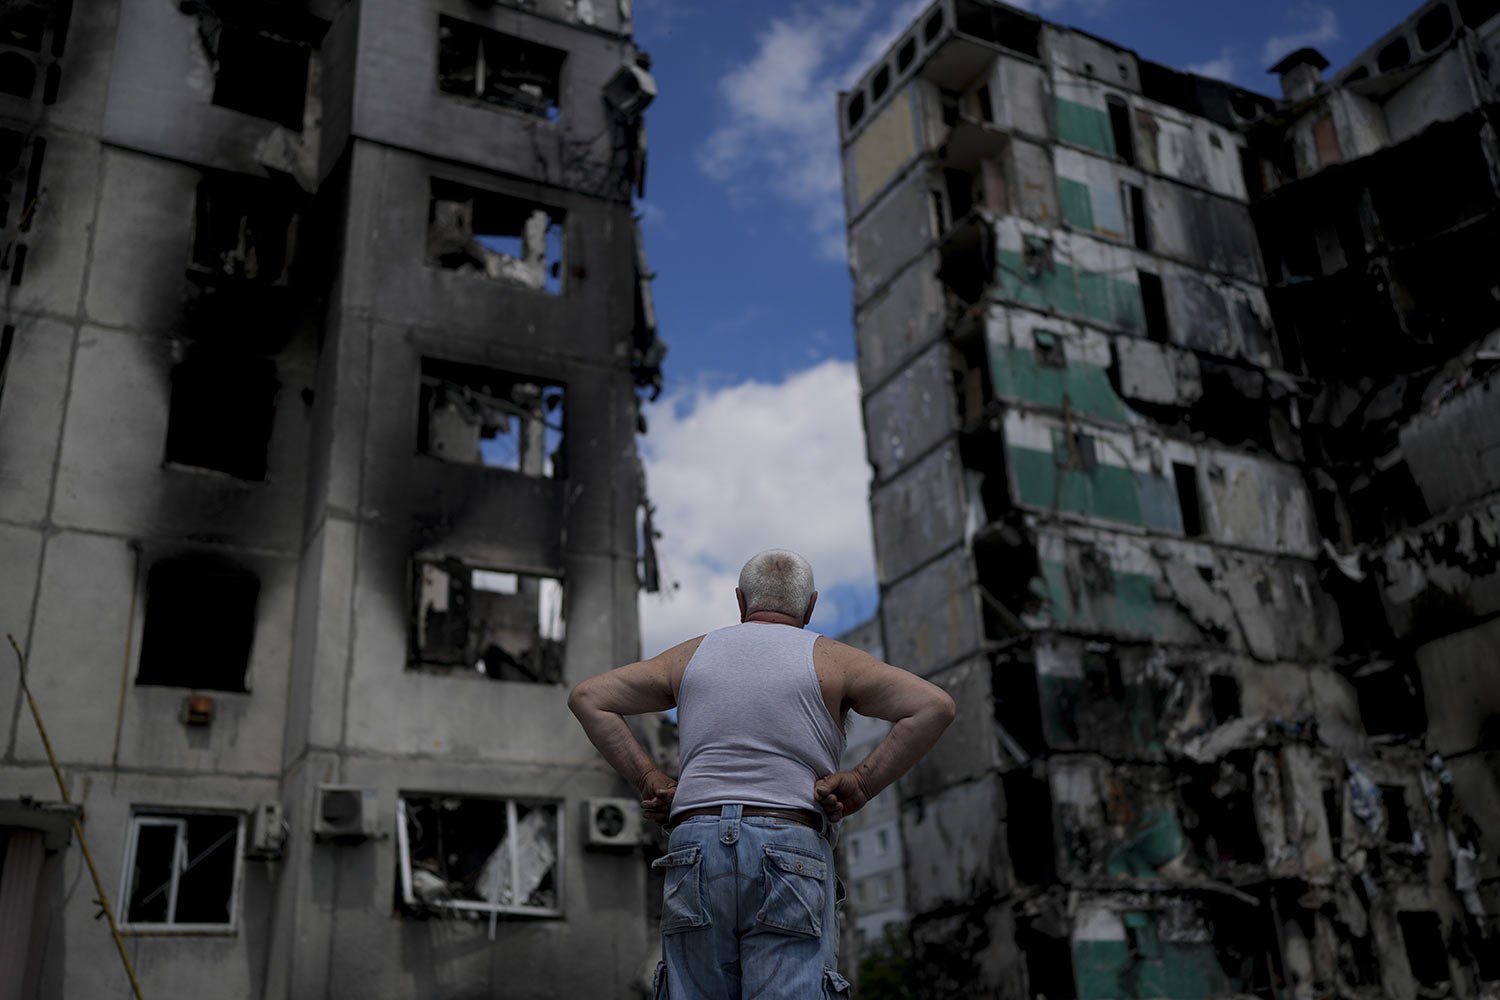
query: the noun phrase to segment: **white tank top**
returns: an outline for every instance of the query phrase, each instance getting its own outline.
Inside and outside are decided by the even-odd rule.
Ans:
[[[705,636],[686,668],[677,697],[681,769],[672,812],[731,803],[765,807],[819,810],[814,794],[814,781],[836,771],[845,746],[845,734],[826,707],[813,663],[813,648],[819,633],[784,625],[751,622],[717,630]]]

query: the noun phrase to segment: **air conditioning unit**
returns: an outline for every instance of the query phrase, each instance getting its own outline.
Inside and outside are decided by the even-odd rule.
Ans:
[[[249,855],[264,859],[273,859],[281,857],[286,842],[288,830],[281,803],[276,801],[268,801],[259,804],[252,813]]]
[[[350,841],[367,839],[378,835],[378,795],[374,789],[339,785],[318,785],[313,829],[315,837],[320,840],[339,840]]]
[[[606,102],[619,113],[628,118],[638,118],[657,96],[657,85],[651,74],[639,65],[628,64],[620,67],[605,85],[603,92]]]
[[[633,848],[641,842],[642,822],[639,804],[636,800],[625,798],[598,798],[584,800],[584,828],[586,832],[586,846],[590,848]]]

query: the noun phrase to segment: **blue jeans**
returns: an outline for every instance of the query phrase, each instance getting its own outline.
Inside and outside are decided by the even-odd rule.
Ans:
[[[850,986],[836,970],[838,931],[835,909],[836,884],[832,847],[816,830],[772,817],[741,817],[741,805],[726,805],[719,816],[690,817],[671,830],[669,853],[652,863],[665,874],[662,922],[663,960],[657,971],[656,1000],[811,1000],[847,996]]]

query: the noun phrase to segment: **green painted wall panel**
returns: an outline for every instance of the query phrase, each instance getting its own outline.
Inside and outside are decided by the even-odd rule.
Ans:
[[[1070,225],[1092,231],[1095,227],[1092,191],[1087,185],[1075,180],[1059,176],[1057,180],[1063,218]]]
[[[1074,746],[1094,747],[1103,745],[1099,733],[1087,731],[1093,721],[1121,707],[1112,700],[1102,711],[1087,707],[1101,695],[1089,693],[1087,680],[1079,677],[1041,673],[1038,677],[1038,695],[1041,709],[1043,737],[1049,746],[1059,748]],[[1145,685],[1126,684],[1124,689],[1123,708],[1129,727],[1130,746],[1140,751],[1153,753],[1161,751],[1161,744],[1157,736],[1157,707],[1154,692]]]
[[[1218,961],[1212,943],[1162,942],[1159,957],[1149,958],[1134,953],[1124,940],[1082,940],[1073,942],[1075,974],[1080,1000],[1134,1000],[1138,998],[1162,998],[1166,1000],[1204,1000],[1233,990]]]
[[[1040,596],[1050,602],[1052,617],[1058,625],[1070,625],[1146,635],[1154,634],[1158,626],[1157,606],[1153,593],[1154,578],[1148,575],[1110,571],[1110,586],[1097,595],[1079,587],[1076,602],[1069,592],[1064,564],[1059,561],[1041,560]]]
[[[1128,419],[1128,411],[1110,383],[1106,368],[1071,360],[1064,369],[1039,365],[1034,350],[991,344],[988,349],[993,387],[998,397],[1023,399],[1040,405],[1061,409],[1065,401],[1073,412],[1124,422]]]
[[[1057,139],[1097,150],[1112,156],[1117,155],[1111,127],[1107,112],[1061,98],[1055,98]]]
[[[1018,501],[1026,504],[1134,524],[1143,524],[1136,472],[1125,467],[1100,463],[1089,470],[1059,466],[1052,452],[1015,446],[1008,448]]]
[[[1097,322],[1138,330],[1145,329],[1144,308],[1138,285],[1105,274],[1077,269],[1061,261],[1035,274],[1028,273],[1023,256],[1019,251],[1001,249],[999,253],[1000,265],[1000,288],[1003,297],[1029,306],[1052,309],[1061,313],[1089,318]]]

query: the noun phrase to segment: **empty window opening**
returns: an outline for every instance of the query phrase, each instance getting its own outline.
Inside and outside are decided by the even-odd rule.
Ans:
[[[137,684],[238,692],[247,691],[246,674],[255,628],[259,581],[253,572],[221,556],[197,553],[157,561],[148,572],[145,616]]]
[[[438,179],[432,179],[427,242],[429,261],[445,269],[466,270],[552,294],[562,293],[564,212],[555,208]]]
[[[1200,537],[1203,533],[1203,523],[1200,496],[1198,488],[1196,466],[1192,464],[1175,462],[1172,464],[1174,481],[1181,515],[1184,534],[1189,537]]]
[[[439,16],[439,87],[443,93],[470,98],[551,121],[559,120],[562,77],[567,52],[447,16]]]
[[[908,38],[902,44],[897,53],[897,72],[901,73],[910,67],[915,57],[917,44],[915,38]]]
[[[980,120],[987,123],[993,123],[995,119],[991,93],[989,83],[984,83],[975,92],[976,104]]]
[[[221,930],[234,927],[245,819],[237,813],[136,813],[131,823],[123,892],[125,925],[138,929]]]
[[[1007,844],[1011,857],[1013,871],[1017,879],[1028,884],[1049,884],[1056,879],[1056,853],[1053,823],[1053,803],[1048,782],[1027,770],[1016,770],[1005,773],[1002,778],[1006,804],[1012,816],[1026,816],[1025,822],[1013,822],[1006,825]]]
[[[1093,652],[1085,653],[1083,665],[1086,686],[1090,700],[1097,701],[1121,701],[1125,696],[1125,687],[1122,665],[1118,656]]]
[[[1033,335],[1035,346],[1035,357],[1038,365],[1045,368],[1061,370],[1067,368],[1067,359],[1062,340],[1058,335],[1052,332],[1037,330]]]
[[[567,473],[565,429],[565,389],[563,384],[480,366],[427,358],[422,359],[418,431],[419,452],[445,461],[483,465],[540,478],[565,478]]]
[[[1343,826],[1343,807],[1339,784],[1325,783],[1322,790],[1322,802],[1329,832],[1331,850],[1335,858],[1342,858]]]
[[[1403,67],[1410,61],[1411,55],[1409,43],[1405,37],[1400,37],[1389,44],[1377,54],[1376,60],[1378,70],[1383,73]]]
[[[865,110],[865,97],[863,91],[856,91],[849,99],[846,109],[846,118],[847,124],[850,129],[854,128],[862,118]]]
[[[891,848],[891,840],[890,831],[886,829],[881,829],[876,831],[875,842],[875,855],[880,856],[888,854]]]
[[[1054,429],[1053,435],[1054,462],[1060,468],[1090,472],[1097,467],[1097,454],[1096,439],[1092,435],[1074,430]]]
[[[889,89],[891,78],[890,70],[887,66],[883,66],[873,75],[871,86],[871,99],[878,102]]]
[[[1409,662],[1376,661],[1355,672],[1350,678],[1355,687],[1362,721],[1367,732],[1372,735],[1412,737],[1424,733],[1427,726],[1424,695],[1415,665]]]
[[[558,803],[435,795],[402,795],[398,801],[397,836],[399,905],[408,915],[480,919],[485,915],[560,916],[564,834],[561,810]]]
[[[961,220],[973,210],[978,177],[974,174],[959,170],[944,170],[944,188],[948,198],[950,220],[954,221]]]
[[[550,684],[561,683],[566,626],[564,615],[564,588],[561,579],[508,570],[479,567],[453,559],[442,561],[417,560],[414,564],[414,599],[413,660],[418,667],[473,671],[490,679]]]
[[[0,52],[0,93],[8,94],[21,99],[30,99],[35,87],[36,75],[36,67],[32,60],[17,52]]]
[[[253,25],[222,20],[205,10],[199,16],[199,35],[214,72],[215,82],[212,100],[215,105],[277,123],[298,133],[302,130],[312,47],[304,40],[292,39]]]
[[[1242,715],[1240,684],[1235,677],[1225,674],[1210,674],[1209,679],[1211,706],[1216,723],[1223,724]]]
[[[3,403],[9,363],[13,347],[15,334],[15,327],[11,324],[5,324],[0,330],[0,403]]]
[[[1138,282],[1141,294],[1148,340],[1166,344],[1170,339],[1168,325],[1166,301],[1161,277],[1155,273],[1141,270],[1137,272]]]
[[[268,445],[273,429],[277,382],[274,363],[268,359],[195,348],[173,370],[165,458],[172,465],[215,471],[248,481],[262,481],[266,478]]]
[[[1411,973],[1422,987],[1435,988],[1449,981],[1451,975],[1448,962],[1446,945],[1444,940],[1438,915],[1429,911],[1401,911],[1397,916]]]
[[[1413,841],[1413,827],[1406,803],[1404,787],[1397,785],[1380,785],[1379,788],[1386,818],[1385,836],[1388,843],[1409,844]]]
[[[944,28],[944,12],[940,9],[935,11],[926,21],[923,28],[924,41],[929,44],[937,38]]]
[[[1495,16],[1500,14],[1500,0],[1458,0],[1458,9],[1461,20],[1466,25],[1473,28],[1478,28]]]
[[[955,6],[958,31],[990,43],[999,45],[1038,59],[1041,21],[993,4],[961,0]]]
[[[1080,995],[1074,976],[1074,956],[1070,939],[1062,922],[1045,918],[1023,921],[1016,937],[1017,942],[1024,954],[1029,998],[1033,1000],[1057,1000]]]
[[[1416,30],[1418,43],[1424,52],[1430,52],[1445,43],[1453,32],[1453,22],[1449,7],[1439,6],[1432,9],[1418,20]]]
[[[11,2],[0,6],[0,44],[21,48],[34,52],[42,51],[48,13],[41,4],[29,4],[22,2]]]
[[[1130,223],[1133,242],[1136,247],[1143,250],[1151,250],[1143,187],[1125,182],[1123,185],[1130,214]]]
[[[1229,864],[1258,864],[1264,860],[1264,848],[1258,834],[1254,797],[1250,776],[1252,768],[1244,753],[1228,756],[1216,763],[1189,768],[1187,780],[1180,785],[1185,819],[1185,831],[1200,856],[1211,866]]]
[[[1134,165],[1136,161],[1129,106],[1124,99],[1114,95],[1107,95],[1106,101],[1115,150],[1118,156],[1128,165]]]
[[[201,282],[217,282],[229,280],[281,286],[290,284],[290,269],[294,257],[299,218],[296,207],[272,181],[231,174],[205,175],[197,186],[190,273]]]

